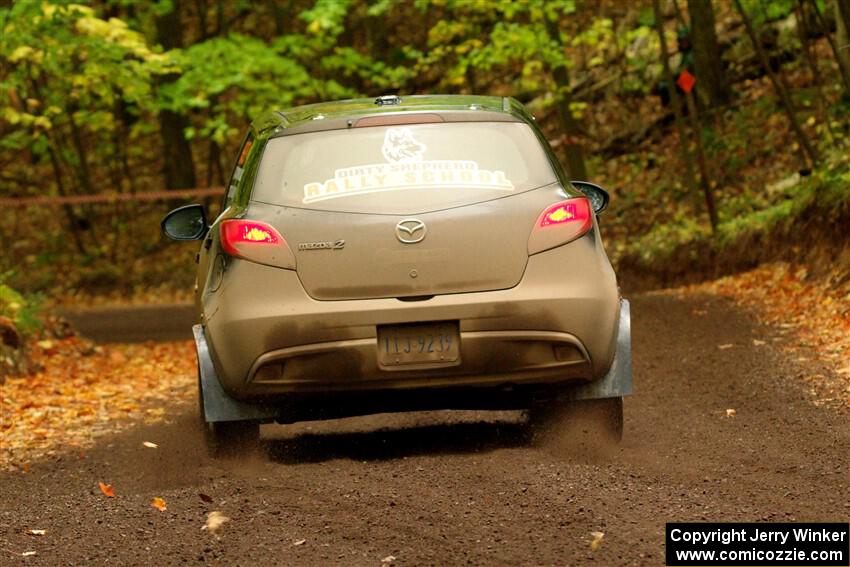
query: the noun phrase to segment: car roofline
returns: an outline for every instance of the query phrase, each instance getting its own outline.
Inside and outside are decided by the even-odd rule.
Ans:
[[[432,113],[440,115],[462,115],[471,120],[475,120],[476,114],[481,114],[478,119],[485,119],[484,113],[497,120],[500,114],[505,119],[531,123],[534,119],[520,102],[510,97],[475,95],[413,95],[400,97],[361,98],[311,104],[267,112],[257,117],[250,126],[255,137],[268,138],[289,133],[328,130],[332,120],[337,128],[345,127],[349,120],[358,120],[365,117],[392,114],[411,114]],[[382,99],[393,101],[381,103]]]

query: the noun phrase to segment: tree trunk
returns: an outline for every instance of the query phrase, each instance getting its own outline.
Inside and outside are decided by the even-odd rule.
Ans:
[[[838,39],[838,49],[843,57],[845,66],[850,68],[850,0],[835,0],[835,20],[838,31],[837,37]]]
[[[658,0],[653,0],[653,6],[655,17],[655,28],[660,40],[661,54],[661,60],[667,89],[673,105],[676,126],[679,139],[679,151],[681,159],[685,166],[685,182],[689,193],[696,203],[697,195],[697,188],[695,179],[693,158],[689,149],[684,120],[682,102],[675,85],[675,78],[670,67],[668,47],[664,33],[662,12]]]
[[[206,0],[195,0],[195,10],[198,20],[198,27],[199,31],[198,38],[198,43],[205,41],[208,37],[208,31],[207,18],[208,8]]]
[[[721,57],[721,53],[718,43],[715,30],[715,20],[711,0],[688,0],[687,4],[691,25],[691,34],[695,68],[695,73],[698,80],[697,87],[697,94],[701,92],[710,107],[720,106],[729,102],[731,93]]]
[[[82,239],[80,232],[80,221],[74,212],[72,206],[65,203],[62,207],[66,215],[72,237],[79,253],[83,255],[87,255],[87,251]],[[67,193],[64,186],[61,169],[59,162],[53,149],[53,145],[49,142],[47,146],[47,150],[51,163],[58,192],[60,197],[66,197]]]
[[[219,36],[225,34],[227,31],[227,23],[225,20],[225,8],[223,0],[217,0],[215,13],[216,19],[216,26],[214,36]]]
[[[748,35],[765,71],[766,71],[783,108],[788,118],[789,123],[812,166],[816,165],[819,161],[819,154],[802,129],[795,113],[793,103],[787,90],[778,74],[773,70],[749,18],[742,5],[740,0],[734,0],[734,4],[741,17]]]
[[[689,118],[691,122],[691,127],[694,134],[696,150],[697,162],[700,175],[700,181],[712,230],[712,233],[716,234],[719,221],[714,195],[710,183],[704,149],[702,144],[700,123],[698,111],[693,92],[690,92],[685,95],[689,112]]]
[[[676,19],[677,25],[682,28],[687,27],[687,23],[685,19],[682,11],[679,5],[678,0],[673,0],[669,3],[672,5],[674,15]]]
[[[131,194],[137,193],[137,182],[136,177],[132,172],[130,164],[128,148],[128,142],[131,138],[131,127],[135,120],[130,114],[128,110],[128,105],[122,99],[118,99],[115,104],[114,114],[118,119],[118,127],[115,132],[114,137],[114,143],[121,163],[123,174],[128,185]]]
[[[92,181],[92,177],[88,162],[88,157],[86,149],[86,144],[84,144],[81,133],[74,117],[74,113],[76,110],[76,105],[70,105],[68,116],[72,143],[77,155],[78,164],[75,170],[79,186],[83,190],[83,194],[92,195],[96,192]]]
[[[279,0],[267,0],[267,8],[272,15],[275,25],[275,31],[277,36],[285,35],[291,29],[292,25],[293,0],[288,0],[284,3]]]
[[[466,94],[475,95],[478,91],[475,70],[474,65],[467,65],[465,71],[466,87]]]
[[[194,164],[190,145],[186,139],[184,133],[189,124],[185,116],[164,109],[159,112],[160,131],[163,145],[163,157],[164,163],[163,172],[166,188],[170,189],[191,188],[196,187],[196,180]],[[179,10],[180,4],[178,0],[173,0],[173,7],[171,11],[156,18],[157,42],[167,50],[182,47],[182,27]],[[177,75],[167,75],[162,78],[160,84],[172,82],[176,79]]]
[[[823,91],[823,80],[819,68],[816,54],[813,49],[811,38],[809,17],[804,0],[797,0],[794,9],[797,26],[798,37],[801,43],[803,55],[812,74],[812,81],[815,91],[815,101],[818,120],[825,126],[829,144],[834,143],[834,135],[833,128],[826,111],[826,98]]]
[[[837,58],[840,59],[840,64],[844,70],[850,70],[850,0],[835,0],[835,10],[837,34],[836,35],[838,51]]]
[[[570,81],[568,70],[563,61],[559,61],[551,70],[556,87],[556,108],[564,134],[564,142],[567,174],[574,180],[587,180],[587,173],[581,141],[582,134],[580,125],[573,115],[570,107],[572,101]],[[548,19],[548,16],[545,21],[548,34],[551,40],[561,46],[560,35],[557,23]]]
[[[817,4],[817,0],[811,0],[810,4],[820,27],[829,44],[834,55],[838,66],[844,90],[844,98],[850,98],[850,65],[845,64],[844,52],[850,50],[850,47],[838,45],[830,32],[830,29],[826,21]]]

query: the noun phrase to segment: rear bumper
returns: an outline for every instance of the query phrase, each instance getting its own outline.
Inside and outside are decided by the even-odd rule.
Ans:
[[[324,392],[318,395],[307,392],[299,392],[269,400],[250,403],[232,398],[222,387],[210,354],[203,327],[197,324],[193,329],[198,353],[201,393],[204,398],[205,418],[208,422],[248,420],[290,422],[313,419],[324,419],[377,413],[440,409],[522,409],[541,399],[560,397],[572,399],[593,399],[625,396],[632,393],[630,308],[628,301],[622,300],[620,309],[616,353],[613,362],[603,378],[585,383],[546,383],[536,382],[491,388],[456,386],[449,388],[434,387],[370,392]]]
[[[394,298],[327,301],[316,301],[305,292],[296,272],[239,260],[229,261],[220,289],[206,295],[203,302],[206,339],[222,386],[233,398],[246,399],[304,392],[412,389],[425,387],[476,386],[597,380],[605,375],[614,357],[619,311],[619,300],[615,276],[597,238],[589,235],[562,247],[530,257],[521,282],[511,289],[441,295],[422,301],[402,301]],[[425,370],[381,370],[376,363],[377,326],[432,321],[458,321],[461,341],[461,365]]]
[[[241,389],[246,396],[257,397],[296,393],[341,392],[451,387],[456,386],[502,386],[513,384],[559,382],[569,379],[588,380],[592,378],[592,364],[584,345],[572,334],[547,331],[502,330],[498,331],[461,331],[460,336],[462,355],[461,364],[420,370],[382,370],[378,366],[376,341],[374,337],[320,343],[274,350],[263,354],[256,359],[249,371],[247,381]]]

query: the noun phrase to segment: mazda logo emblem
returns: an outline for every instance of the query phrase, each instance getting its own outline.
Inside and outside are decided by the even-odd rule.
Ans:
[[[399,241],[403,243],[410,244],[421,242],[425,238],[427,231],[426,225],[418,219],[411,218],[400,221],[396,226],[396,235]]]

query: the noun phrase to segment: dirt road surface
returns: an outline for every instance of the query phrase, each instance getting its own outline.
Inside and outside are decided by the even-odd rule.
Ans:
[[[138,427],[105,439],[83,455],[71,451],[61,459],[33,464],[30,472],[0,474],[0,565],[249,565],[253,566],[594,565],[663,565],[665,521],[848,521],[850,514],[850,418],[846,410],[815,406],[802,378],[827,371],[816,362],[792,360],[783,354],[774,334],[718,299],[651,295],[633,299],[635,395],[626,401],[626,431],[621,447],[578,456],[556,445],[530,446],[515,414],[447,413],[392,415],[264,429],[261,455],[231,463],[209,460],[201,449],[192,409],[180,405],[171,424]],[[214,535],[200,529],[213,509],[230,518]],[[116,498],[106,498],[98,488],[99,479],[113,485]],[[591,550],[591,531],[605,532],[600,548]],[[148,505],[154,496],[166,500],[165,513]],[[45,536],[26,535],[28,529],[47,529]],[[142,441],[156,442],[158,449],[144,448]]]

